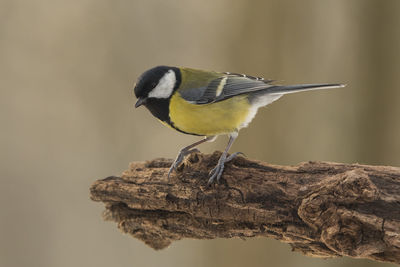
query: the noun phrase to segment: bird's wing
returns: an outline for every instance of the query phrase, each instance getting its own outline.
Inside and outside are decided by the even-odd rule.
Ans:
[[[262,78],[233,73],[219,73],[211,79],[205,80],[204,79],[203,84],[198,84],[198,86],[188,86],[182,90],[179,91],[182,97],[186,100],[194,104],[206,104],[221,101],[231,97],[261,90],[271,87],[271,80],[265,80]]]
[[[266,89],[272,87],[271,82],[273,80],[265,80],[261,78],[251,76],[247,76],[239,74],[233,74],[229,73],[224,76],[214,80],[210,82],[210,83],[205,90],[201,98],[196,101],[196,104],[204,104],[221,101],[238,95],[250,93]]]

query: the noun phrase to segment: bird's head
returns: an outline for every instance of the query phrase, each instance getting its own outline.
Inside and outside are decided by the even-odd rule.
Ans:
[[[162,66],[158,66],[153,68],[146,71],[139,77],[134,89],[134,92],[138,100],[135,105],[136,108],[142,105],[146,105],[149,101],[161,99],[169,99],[175,90],[178,86],[180,81],[180,73],[179,69],[175,67]]]

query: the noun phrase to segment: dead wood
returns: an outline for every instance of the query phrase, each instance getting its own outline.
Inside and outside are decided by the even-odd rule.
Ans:
[[[348,256],[358,258],[365,258],[400,264],[400,168],[393,167],[323,162],[307,162],[292,166],[278,166],[239,157],[226,165],[225,171],[219,185],[207,186],[208,173],[218,160],[221,153],[217,152],[211,155],[191,154],[180,167],[177,173],[172,175],[169,181],[166,174],[172,161],[168,159],[157,159],[147,162],[135,162],[130,164],[130,168],[119,177],[112,176],[95,182],[91,187],[91,200],[105,202],[106,207],[105,218],[117,222],[120,229],[156,249],[166,248],[172,241],[184,238],[206,239],[238,237],[242,238],[263,237],[271,237],[290,244],[295,251],[300,251],[309,256],[322,257]]]

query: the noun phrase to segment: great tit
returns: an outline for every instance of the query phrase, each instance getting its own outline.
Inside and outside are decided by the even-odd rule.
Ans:
[[[278,99],[283,95],[302,91],[343,87],[343,84],[321,84],[275,85],[272,80],[266,80],[262,78],[235,73],[208,71],[189,68],[164,66],[157,66],[146,71],[139,77],[134,89],[134,93],[138,99],[135,105],[136,108],[143,105],[158,119],[165,125],[182,133],[199,136],[204,136],[202,140],[182,148],[169,170],[168,177],[171,173],[183,160],[185,156],[193,152],[197,151],[196,146],[207,141],[214,141],[218,135],[229,135],[229,141],[216,166],[211,170],[208,184],[219,181],[224,169],[224,164],[239,154],[238,152],[228,156],[228,151],[237,137],[239,130],[247,126],[255,116],[259,108],[267,105]]]

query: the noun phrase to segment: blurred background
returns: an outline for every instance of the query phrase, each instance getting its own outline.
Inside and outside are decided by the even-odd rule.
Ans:
[[[296,164],[301,161],[316,160],[400,166],[400,15],[400,0],[314,0],[292,1],[285,0],[251,1],[240,0],[198,1],[151,0],[143,1],[113,0],[50,1],[0,0],[0,266],[98,266],[363,266],[395,266],[388,264],[346,258],[326,260],[306,257],[291,251],[289,245],[270,239],[238,240],[182,240],[159,252],[154,251],[139,241],[120,233],[115,224],[101,220],[103,205],[89,200],[89,186],[97,179],[119,174],[128,167],[129,162],[162,157],[175,157],[180,148],[198,139],[177,133],[163,126],[144,109],[134,109],[133,83],[144,70],[162,64],[244,73],[277,80],[284,84],[299,83],[342,82],[348,84],[345,89],[301,93],[287,96],[261,110],[249,128],[243,130],[231,151],[242,151],[250,158],[277,164]],[[225,146],[227,138],[222,136],[219,141],[199,147],[203,152],[210,153]]]

